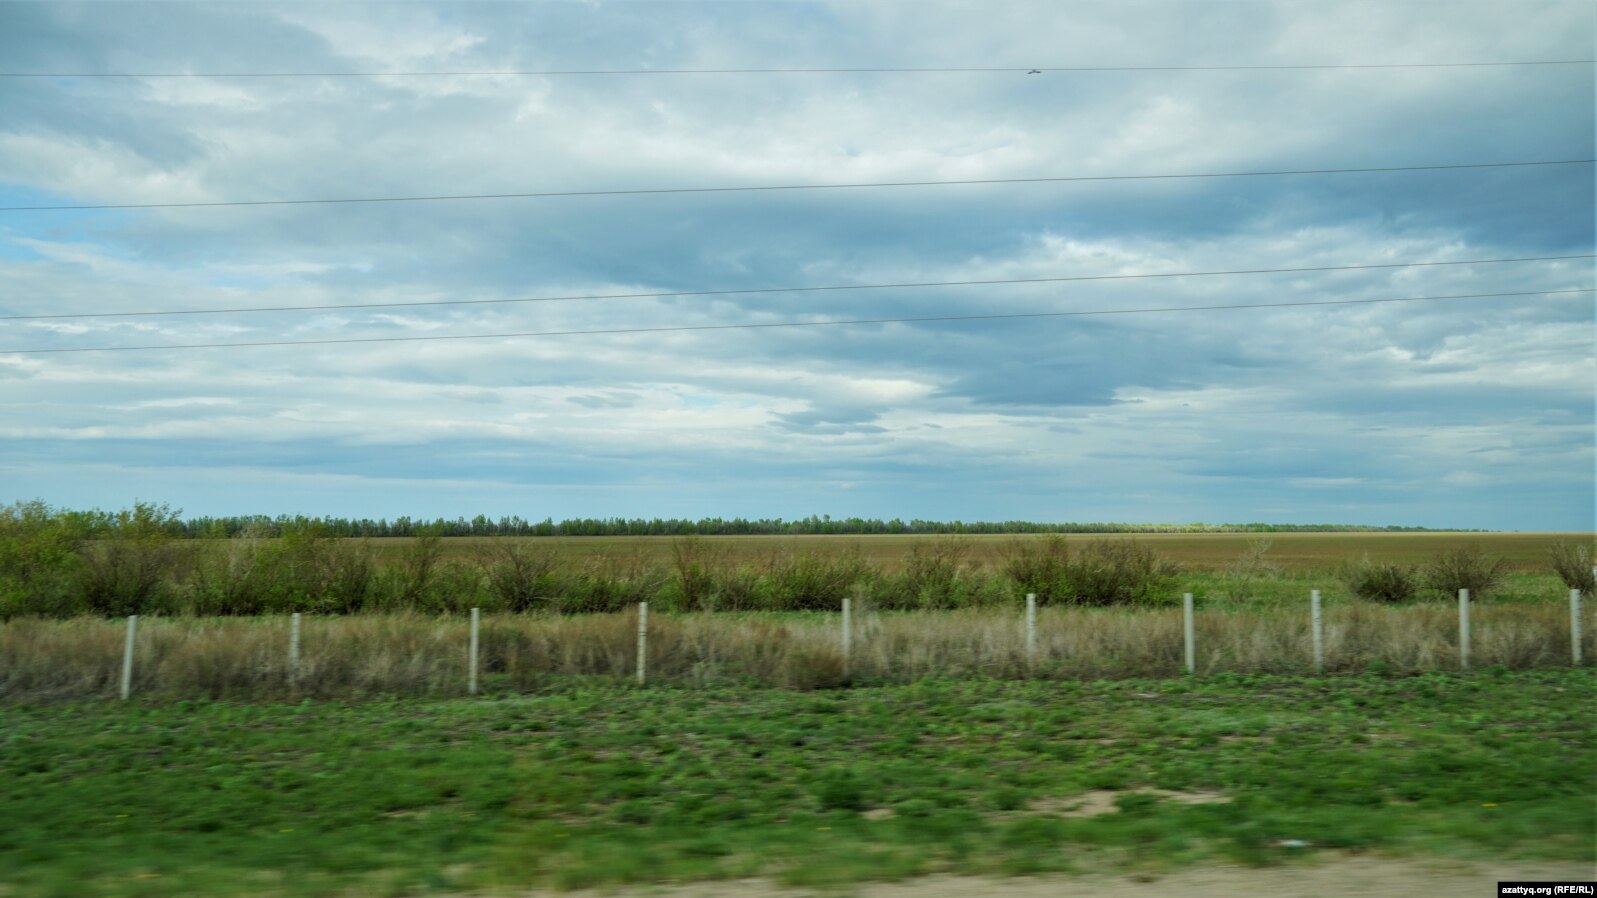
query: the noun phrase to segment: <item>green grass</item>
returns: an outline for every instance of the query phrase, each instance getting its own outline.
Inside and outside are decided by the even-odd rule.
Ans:
[[[1262,676],[1101,682],[930,681],[900,686],[813,693],[738,688],[637,690],[573,685],[542,694],[471,701],[269,704],[82,704],[0,709],[0,893],[9,896],[416,895],[767,875],[810,888],[942,871],[996,874],[1140,867],[1162,869],[1217,859],[1265,865],[1328,849],[1593,861],[1596,742],[1589,714],[1597,689],[1593,671],[1483,671],[1467,676],[1296,678]],[[1092,789],[1122,792],[1112,815],[1074,819],[1057,811]],[[1220,793],[1227,803],[1183,804],[1135,789]],[[1274,848],[1276,839],[1305,839],[1311,849]]]

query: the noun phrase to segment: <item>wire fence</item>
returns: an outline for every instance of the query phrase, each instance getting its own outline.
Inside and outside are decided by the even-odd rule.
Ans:
[[[880,613],[847,599],[836,612],[651,614],[647,601],[625,613],[570,616],[472,613],[465,619],[414,614],[243,618],[18,619],[0,630],[0,700],[15,702],[122,698],[449,696],[538,691],[578,677],[612,683],[698,685],[745,683],[797,689],[831,688],[944,677],[984,677],[1049,679],[1202,676],[1226,673],[1304,675],[1444,671],[1584,665],[1594,652],[1592,628],[1583,627],[1582,592],[1571,589],[1567,602],[1473,603],[1466,589],[1451,603],[1390,606],[1358,601],[1324,604],[1317,589],[1303,602],[1256,609],[1204,610],[1186,593],[1179,608],[1041,608],[1031,594],[1018,614],[995,609]]]

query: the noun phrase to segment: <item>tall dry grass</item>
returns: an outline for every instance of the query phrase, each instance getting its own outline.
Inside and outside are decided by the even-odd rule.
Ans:
[[[857,613],[851,657],[843,664],[838,615],[655,614],[650,617],[648,670],[650,682],[694,685],[741,681],[800,690],[943,677],[1107,678],[1180,675],[1184,667],[1180,610],[1043,608],[1038,616],[1038,655],[1028,663],[1021,614],[984,609]],[[168,698],[339,698],[458,695],[466,692],[468,625],[464,618],[398,614],[305,618],[298,676],[288,665],[288,618],[141,618],[133,690],[141,696]],[[567,616],[490,615],[483,618],[481,666],[488,690],[536,691],[576,677],[628,683],[636,666],[636,611]],[[0,702],[41,702],[114,697],[118,687],[126,622],[84,618],[62,621],[30,618],[0,625]],[[1336,674],[1378,669],[1395,673],[1458,669],[1457,610],[1445,605],[1390,606],[1351,601],[1330,606],[1325,612],[1326,670]],[[1306,608],[1200,611],[1196,624],[1197,673],[1225,672],[1309,672],[1312,642]],[[1480,605],[1472,611],[1472,664],[1520,668],[1570,664],[1568,606],[1549,604]],[[1584,656],[1597,658],[1597,626],[1586,626]]]

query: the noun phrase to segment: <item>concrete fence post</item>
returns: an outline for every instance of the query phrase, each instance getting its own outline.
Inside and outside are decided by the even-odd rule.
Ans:
[[[1194,600],[1193,593],[1183,593],[1184,632],[1185,652],[1185,666],[1188,674],[1195,674],[1195,635],[1194,612]]]
[[[1025,625],[1026,630],[1025,643],[1026,661],[1028,675],[1033,671],[1036,659],[1037,639],[1037,598],[1035,593],[1027,593],[1026,598]]]
[[[297,684],[300,677],[301,636],[301,613],[296,612],[291,614],[289,649],[289,676],[291,684]]]
[[[1576,667],[1582,663],[1581,598],[1581,593],[1579,589],[1572,589],[1569,594],[1570,606],[1571,638],[1572,662]]]
[[[137,622],[138,614],[128,616],[122,670],[120,684],[120,696],[122,700],[127,700],[131,693]]]
[[[476,695],[478,691],[480,638],[480,608],[473,607],[470,612],[468,694]]]
[[[851,662],[851,600],[847,597],[843,597],[841,608],[841,650],[843,662],[843,673],[845,678],[849,677]]]
[[[637,640],[637,657],[636,680],[639,686],[644,684],[646,680],[648,602],[639,602]]]
[[[1465,670],[1469,669],[1470,653],[1469,589],[1460,589],[1458,594],[1459,608],[1460,669]]]
[[[1324,665],[1324,650],[1321,594],[1319,590],[1311,590],[1311,623],[1314,671],[1319,672],[1323,671]]]

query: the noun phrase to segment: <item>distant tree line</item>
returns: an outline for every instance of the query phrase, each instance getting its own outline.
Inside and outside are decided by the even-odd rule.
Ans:
[[[174,535],[192,538],[232,537],[246,532],[275,537],[289,531],[313,528],[328,536],[349,538],[437,536],[520,537],[742,535],[860,535],[1189,533],[1368,532],[1417,532],[1429,529],[1420,527],[1319,524],[1219,524],[1044,523],[1024,521],[983,522],[845,518],[822,515],[790,520],[781,518],[585,518],[529,520],[518,516],[491,518],[480,514],[472,518],[354,518],[287,516],[170,517]],[[80,514],[103,519],[105,527],[114,527],[117,514],[90,512]]]

